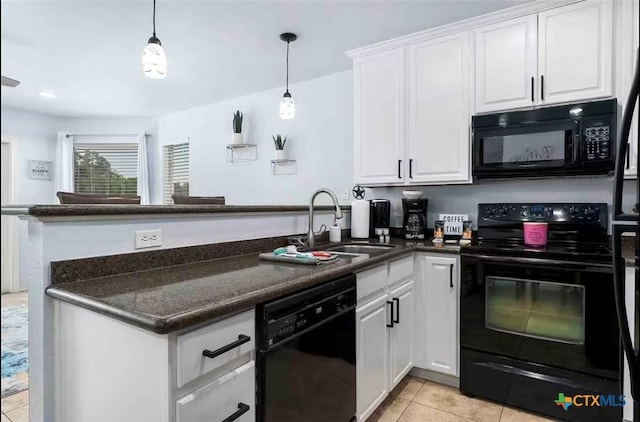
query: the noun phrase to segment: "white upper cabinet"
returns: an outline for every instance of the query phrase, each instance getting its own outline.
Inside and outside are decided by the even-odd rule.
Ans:
[[[613,96],[613,70],[612,61],[613,39],[612,15],[613,1],[586,1],[539,13],[538,71],[540,80],[539,101],[544,104],[577,101],[593,98]]]
[[[401,169],[404,150],[404,49],[394,49],[359,59],[354,62],[354,182],[363,184],[376,183],[396,183],[402,181]]]
[[[435,183],[469,181],[470,154],[469,73],[469,33],[465,32],[412,45],[407,48],[408,108],[407,127],[408,131],[405,180],[411,183]]]
[[[479,113],[491,111],[532,106],[535,102],[537,68],[537,16],[533,15],[510,20],[479,28],[475,30],[475,111]]]

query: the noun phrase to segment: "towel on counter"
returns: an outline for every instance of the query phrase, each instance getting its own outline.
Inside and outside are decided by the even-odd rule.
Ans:
[[[301,258],[288,256],[276,255],[270,252],[259,254],[259,258],[263,260],[279,262],[307,265],[320,265],[325,263],[334,262],[338,259],[338,255],[333,255],[329,258]]]

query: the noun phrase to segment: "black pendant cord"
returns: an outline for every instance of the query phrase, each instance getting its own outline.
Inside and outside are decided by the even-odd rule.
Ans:
[[[153,36],[155,39],[156,35],[156,0],[154,0],[153,3]]]
[[[286,63],[286,91],[288,94],[288,79],[289,61],[289,46],[290,42],[288,41],[287,40],[287,44]]]

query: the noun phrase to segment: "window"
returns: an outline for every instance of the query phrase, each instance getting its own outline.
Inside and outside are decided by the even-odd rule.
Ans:
[[[168,204],[173,204],[172,195],[178,195],[189,196],[189,143],[180,143],[182,144],[167,145],[163,147],[163,203]]]
[[[138,191],[137,186],[138,144],[105,143],[99,144],[80,143],[74,145],[74,192],[79,193],[125,196],[136,196]]]

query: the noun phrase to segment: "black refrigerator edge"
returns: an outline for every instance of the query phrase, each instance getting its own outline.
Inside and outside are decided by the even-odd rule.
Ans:
[[[615,171],[613,203],[612,234],[613,261],[616,310],[624,354],[629,367],[631,390],[633,402],[633,422],[640,422],[640,363],[639,359],[640,345],[640,300],[639,259],[638,252],[640,239],[639,222],[639,215],[633,211],[625,213],[622,205],[625,159],[629,147],[628,140],[634,112],[640,88],[640,56],[637,51],[635,69],[630,91],[623,112]],[[633,267],[635,272],[634,295],[635,305],[630,314],[634,320],[635,332],[631,332],[625,302],[625,261],[622,255],[622,238],[623,234],[635,234],[635,250]],[[635,211],[639,211],[640,195],[640,190],[636,179],[636,198]]]

